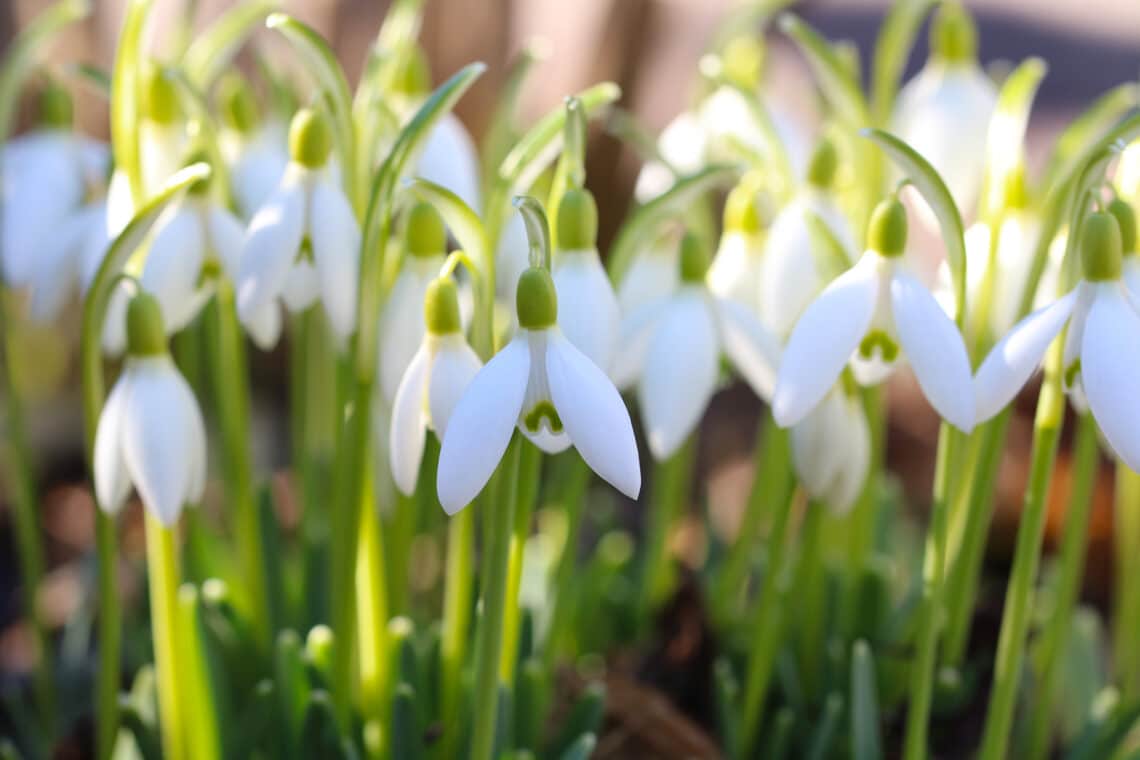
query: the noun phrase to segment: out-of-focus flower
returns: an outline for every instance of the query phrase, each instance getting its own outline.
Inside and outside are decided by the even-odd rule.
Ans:
[[[360,230],[348,200],[332,178],[328,159],[333,145],[327,117],[319,111],[304,108],[294,117],[290,132],[291,160],[278,187],[253,217],[238,265],[237,289],[239,314],[247,329],[258,331],[268,322],[263,310],[274,308],[279,298],[292,313],[305,310],[320,298],[335,336],[343,343],[355,329]]]
[[[672,235],[665,233],[656,237],[634,254],[616,292],[622,315],[630,315],[647,305],[659,302],[673,295],[680,283],[678,255],[679,249]]]
[[[781,426],[794,426],[822,401],[850,360],[857,379],[866,384],[882,381],[891,371],[903,353],[910,362],[922,391],[940,416],[966,433],[974,426],[974,398],[970,363],[962,336],[930,292],[900,265],[907,234],[906,210],[894,196],[877,206],[869,222],[868,249],[853,267],[830,284],[808,308],[796,324],[784,351],[772,406],[775,418]]]
[[[844,514],[853,506],[861,491],[870,465],[871,446],[870,433],[864,410],[857,395],[849,384],[840,382],[830,390],[820,403],[791,429],[793,464],[798,478],[812,498],[821,501],[837,514]]]
[[[473,379],[451,415],[442,444],[436,484],[442,506],[451,515],[470,503],[486,484],[507,448],[515,427],[544,451],[552,454],[574,445],[593,471],[632,499],[640,493],[641,475],[632,423],[618,391],[608,377],[564,336],[558,326],[558,301],[552,277],[545,269],[529,268],[520,279],[517,294],[518,333]]]
[[[251,217],[269,198],[279,184],[289,162],[287,131],[284,125],[273,119],[262,121],[255,98],[248,85],[240,76],[234,75],[224,79],[219,86],[219,108],[225,128],[221,136],[221,146],[224,157],[230,167],[230,177],[239,210],[245,219]]]
[[[771,221],[771,211],[753,183],[746,178],[729,193],[724,210],[722,236],[708,274],[709,289],[718,296],[738,302],[759,316],[761,312],[761,283],[763,271],[763,257],[767,228]]]
[[[205,427],[199,406],[188,383],[179,373],[167,351],[159,304],[147,293],[139,293],[129,303],[126,319],[128,354],[122,373],[109,395],[98,422],[94,452],[95,489],[100,507],[111,514],[117,513],[124,504],[133,484],[147,509],[165,526],[174,526],[185,505],[197,503],[202,498],[206,474],[206,444]]]

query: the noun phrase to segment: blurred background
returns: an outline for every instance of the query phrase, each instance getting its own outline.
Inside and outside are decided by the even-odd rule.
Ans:
[[[623,89],[621,104],[654,133],[688,105],[696,92],[698,59],[735,3],[723,0],[428,0],[423,38],[437,83],[471,60],[486,61],[489,71],[460,103],[457,112],[477,138],[483,133],[510,62],[523,45],[536,38],[545,39],[546,57],[529,80],[522,101],[522,122],[529,123],[571,92],[603,79],[617,82]],[[1140,74],[1140,3],[1135,0],[966,0],[979,25],[981,62],[997,71],[1030,55],[1042,56],[1050,66],[1029,126],[1030,168],[1065,123],[1100,93]],[[70,560],[83,556],[92,541],[93,511],[85,489],[80,410],[74,364],[78,319],[60,335],[26,334],[25,381],[36,390],[39,402],[30,415],[46,496],[45,522],[53,571],[46,587],[46,607],[63,620],[81,607],[82,585]],[[752,479],[751,448],[760,403],[742,386],[720,393],[706,422],[700,451],[719,525],[729,532]],[[923,519],[932,475],[937,421],[905,371],[892,380],[888,467],[898,476],[918,519]],[[353,82],[389,3],[376,0],[284,0],[283,7],[330,39]],[[998,513],[989,550],[990,577],[998,580],[984,604],[999,605],[1025,478],[1035,390],[1022,397],[999,480]],[[639,162],[636,154],[597,126],[590,139],[588,181],[600,204],[602,252],[629,208]],[[288,454],[285,353],[280,349],[274,355],[259,355],[254,378],[260,471],[283,468]],[[830,39],[850,39],[867,55],[890,0],[807,0],[794,8]],[[121,0],[96,0],[92,17],[61,35],[52,58],[61,62],[87,62],[109,70],[125,2]],[[810,132],[816,122],[814,89],[803,60],[779,34],[770,32],[767,82],[771,92]],[[13,589],[16,568],[6,510],[0,513],[0,670],[20,670],[28,635],[16,621],[20,603]],[[1108,599],[1111,552],[1111,469],[1105,461],[1095,497],[1086,597],[1101,604]],[[46,0],[4,0],[0,7],[0,47],[48,4]],[[107,136],[107,107],[99,95],[76,92],[78,123],[87,134]],[[1068,486],[1067,459],[1063,451],[1050,500],[1050,536],[1057,535]],[[183,19],[183,3],[171,0],[160,6],[154,49],[161,55],[163,35]],[[228,5],[221,0],[197,0],[196,23],[203,27]],[[911,56],[907,78],[925,62],[927,45],[924,33]],[[129,537],[124,544],[140,549],[141,533]]]

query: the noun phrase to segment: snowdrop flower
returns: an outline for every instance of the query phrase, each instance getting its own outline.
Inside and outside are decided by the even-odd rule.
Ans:
[[[276,190],[255,215],[248,230],[238,266],[237,289],[239,315],[249,331],[256,332],[268,319],[263,312],[280,298],[291,312],[302,312],[320,298],[334,334],[343,344],[355,329],[357,287],[359,264],[360,230],[349,201],[331,177],[329,157],[332,146],[331,128],[324,113],[304,108],[294,117],[290,130],[290,162]]]
[[[146,69],[142,88],[141,117],[138,127],[139,158],[144,194],[148,197],[158,192],[169,178],[184,165],[189,142],[179,94],[175,85],[157,65],[151,64]],[[134,199],[140,202],[145,199]]]
[[[1136,216],[1131,203],[1121,198],[1116,198],[1109,205],[1107,209],[1117,221],[1121,234],[1123,259],[1122,264],[1122,277],[1132,296],[1140,303],[1140,254],[1137,250],[1137,225]]]
[[[786,337],[801,314],[826,283],[813,246],[814,239],[805,214],[814,213],[825,223],[851,258],[855,250],[854,236],[846,219],[830,193],[839,164],[839,156],[832,141],[824,137],[812,158],[805,185],[779,213],[771,225],[762,259],[759,296],[761,317],[766,325],[780,338]]]
[[[931,55],[922,71],[901,89],[893,118],[893,131],[931,163],[945,181],[958,207],[965,212],[975,208],[981,189],[988,129],[997,98],[996,87],[978,64],[976,30],[972,19],[960,3],[955,1],[942,3],[931,25],[930,42]]]
[[[694,234],[686,235],[680,246],[680,287],[670,299],[649,305],[627,317],[623,330],[624,341],[613,373],[621,388],[636,380],[639,402],[651,452],[657,460],[666,459],[676,451],[697,426],[717,386],[720,358],[725,355],[762,399],[771,398],[780,347],[746,307],[713,294],[706,284],[708,261],[704,246]]]
[[[871,451],[870,432],[863,408],[858,397],[848,383],[840,382],[831,389],[819,404],[791,429],[791,442],[794,468],[799,480],[812,498],[821,501],[837,514],[845,514],[853,506],[861,491],[869,468]]]
[[[757,316],[761,313],[762,256],[764,249],[766,229],[771,220],[762,204],[762,197],[752,183],[745,179],[729,193],[725,206],[721,239],[708,274],[709,288],[718,296],[735,301],[747,307]]]
[[[201,411],[189,385],[176,368],[167,350],[159,305],[150,295],[141,292],[131,300],[127,310],[128,355],[122,373],[109,395],[98,422],[94,452],[95,489],[100,507],[114,515],[122,508],[134,483],[145,506],[165,527],[174,526],[185,504],[199,503],[204,490],[206,471],[206,436]]]
[[[868,224],[868,249],[852,268],[832,282],[811,305],[796,324],[785,348],[772,405],[775,420],[783,427],[795,425],[822,401],[850,360],[860,382],[878,382],[890,373],[903,352],[909,360],[924,395],[943,418],[966,433],[974,426],[974,401],[970,361],[961,334],[931,294],[914,276],[906,272],[901,264],[907,236],[906,210],[893,196],[876,207]]]
[[[219,278],[232,278],[237,271],[243,243],[244,231],[240,221],[226,208],[210,197],[208,179],[192,186],[182,200],[168,208],[155,226],[152,242],[141,273],[140,285],[158,300],[169,335],[181,331],[195,318],[214,295]],[[267,349],[276,344],[281,330],[281,314],[275,306],[269,305],[245,323],[249,332],[258,347]]]
[[[391,468],[396,486],[407,496],[414,492],[422,459],[426,431],[432,429],[441,440],[445,435],[449,419],[464,391],[483,365],[477,354],[470,348],[463,334],[457,287],[451,277],[439,277],[429,285],[423,307],[427,333],[404,374],[396,393],[391,422],[389,451]]]
[[[91,236],[98,232],[102,214],[101,192],[109,162],[108,146],[72,132],[72,100],[65,89],[50,83],[39,102],[41,124],[37,129],[6,144],[3,150],[3,170],[0,188],[0,271],[9,286],[30,288],[30,316],[37,323],[53,320],[78,282],[84,248]]]
[[[612,366],[619,336],[621,313],[616,296],[596,248],[597,210],[593,195],[585,189],[570,189],[563,195],[558,212],[557,236],[558,240],[553,263],[552,274],[562,312],[560,321],[566,338],[594,364],[606,371]]]
[[[446,230],[442,219],[430,203],[418,202],[409,209],[405,221],[404,236],[405,256],[381,313],[378,334],[378,352],[380,388],[386,401],[390,404],[394,401],[402,379],[425,336],[424,301],[429,287],[436,279],[445,261],[446,249]]]
[[[226,128],[222,133],[221,148],[230,169],[230,177],[239,210],[245,218],[251,217],[268,199],[279,183],[289,162],[287,133],[282,124],[275,120],[261,122],[254,96],[245,80],[237,74],[223,80],[219,87],[220,112]]]
[[[976,378],[977,418],[980,422],[994,416],[1012,400],[1033,374],[1053,340],[1068,326],[1063,348],[1063,384],[1075,406],[1090,409],[1110,447],[1131,469],[1140,471],[1140,408],[1136,394],[1136,379],[1140,370],[1140,303],[1129,291],[1122,279],[1122,243],[1120,226],[1110,212],[1091,213],[1082,225],[1080,254],[1084,277],[1077,286],[1052,304],[1033,313],[1017,324],[993,349],[980,366]]]
[[[632,423],[618,391],[608,377],[564,336],[558,325],[558,299],[553,281],[548,271],[537,267],[528,269],[519,280],[516,301],[519,330],[515,337],[475,376],[452,413],[443,438],[436,486],[443,508],[452,515],[472,501],[487,483],[507,448],[515,428],[547,453],[556,453],[574,445],[592,470],[627,496],[636,499],[641,489],[641,475]]]
[[[666,231],[653,239],[643,248],[634,254],[616,292],[620,310],[626,316],[646,305],[656,303],[672,296],[680,284],[679,269],[679,251],[674,234]]]

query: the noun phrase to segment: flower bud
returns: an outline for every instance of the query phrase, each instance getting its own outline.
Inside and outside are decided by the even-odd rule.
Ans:
[[[148,293],[141,290],[132,297],[127,310],[127,350],[129,355],[136,357],[157,356],[166,353],[167,347],[163,319],[158,301]]]
[[[837,149],[831,139],[824,136],[818,143],[810,161],[807,177],[808,184],[821,189],[827,189],[831,187],[836,175],[839,165],[839,157]]]
[[[516,307],[519,325],[525,329],[534,330],[547,329],[557,322],[557,294],[551,274],[546,269],[538,267],[529,267],[520,276],[516,293]]]
[[[1135,213],[1131,204],[1120,198],[1116,198],[1108,205],[1107,210],[1115,219],[1119,227],[1121,239],[1122,251],[1124,256],[1132,255],[1136,253],[1137,226]]]
[[[424,305],[425,324],[428,332],[434,335],[443,335],[461,331],[461,321],[457,287],[451,277],[440,277],[430,282],[426,291]]]
[[[289,132],[289,141],[290,155],[293,161],[311,169],[323,167],[327,161],[332,149],[332,133],[328,118],[320,109],[305,108],[298,111],[292,120]]]
[[[710,258],[703,242],[698,235],[690,231],[685,234],[681,241],[680,256],[680,268],[682,281],[688,283],[699,283],[704,281],[710,264]]]
[[[224,78],[219,84],[218,102],[222,120],[229,127],[240,134],[249,135],[255,130],[259,122],[259,112],[255,96],[245,79],[237,73]]]
[[[595,248],[597,236],[597,208],[594,198],[588,190],[573,188],[566,191],[559,204],[557,222],[557,247],[561,250],[573,250]]]
[[[405,250],[410,255],[423,257],[440,255],[446,251],[446,230],[442,219],[432,204],[422,201],[414,204],[407,213],[404,230]]]
[[[73,122],[73,103],[70,93],[64,88],[53,81],[49,82],[40,95],[38,104],[40,124],[50,128],[71,129]]]
[[[907,216],[905,208],[896,196],[893,195],[879,203],[873,211],[868,224],[867,241],[867,249],[874,251],[885,257],[896,257],[902,254],[906,245],[908,230]]]
[[[1085,279],[1092,282],[1117,280],[1121,275],[1122,245],[1120,226],[1111,212],[1094,212],[1087,216],[1082,226],[1081,239],[1081,261]]]
[[[930,28],[930,46],[932,58],[945,63],[959,63],[975,61],[977,53],[977,31],[973,18],[960,2],[954,0],[941,3]]]
[[[158,124],[173,124],[183,116],[178,92],[174,84],[166,74],[159,66],[152,64],[147,66],[143,77],[142,98],[142,112],[146,118]]]

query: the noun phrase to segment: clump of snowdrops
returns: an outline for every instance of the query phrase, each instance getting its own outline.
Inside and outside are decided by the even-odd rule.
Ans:
[[[731,757],[983,757],[1124,757],[1140,713],[1140,276],[1135,205],[1140,199],[1138,88],[1130,83],[1105,94],[1059,136],[1043,170],[1030,177],[1023,142],[1044,62],[1031,57],[996,82],[979,65],[975,24],[957,1],[898,0],[883,23],[864,93],[859,50],[825,40],[797,17],[759,2],[726,21],[699,67],[698,98],[654,140],[617,106],[619,88],[606,82],[577,93],[527,129],[514,106],[536,51],[519,54],[481,147],[450,111],[485,68],[472,63],[436,87],[418,38],[420,1],[397,0],[379,31],[354,91],[325,40],[306,25],[257,0],[236,5],[200,33],[148,50],[152,0],[130,1],[110,73],[42,56],[57,31],[86,15],[82,2],[63,0],[37,18],[7,52],[0,81],[4,392],[10,499],[37,668],[6,700],[4,756],[43,756],[89,714],[96,757],[586,758],[617,714],[605,702],[616,653],[653,649],[679,587],[695,597],[711,657],[686,699],[710,738],[705,751]],[[29,326],[60,321],[77,295],[82,305],[78,364],[96,523],[93,646],[62,646],[35,602],[46,568],[21,363],[37,361],[17,340]],[[670,547],[692,495],[704,507],[707,484],[694,481],[698,428],[715,393],[738,378],[761,399],[753,483],[735,532],[709,535],[704,561],[682,576]],[[1022,515],[995,652],[970,647],[984,549],[1013,401],[1042,366]],[[942,422],[924,538],[916,538],[884,462],[886,378],[907,371]],[[292,478],[285,494],[254,466],[249,357],[288,338]],[[1093,478],[1102,454],[1116,461],[1117,583],[1111,647],[1102,643],[1096,616],[1078,607]],[[644,156],[634,207],[607,251],[598,248],[598,209],[585,172],[588,121],[597,119]],[[764,87],[764,34],[770,24],[798,46],[819,83],[821,123],[802,125]],[[1039,580],[1046,500],[1069,403],[1076,428],[1066,522],[1053,574]],[[147,605],[122,605],[120,531],[133,493],[144,507]],[[110,101],[110,146],[75,132],[72,98],[84,86]],[[260,26],[279,42],[249,80],[230,63]],[[929,15],[930,59],[900,88],[906,59]],[[34,93],[34,125],[10,140],[17,102]],[[298,522],[285,526],[281,500],[297,504]]]

